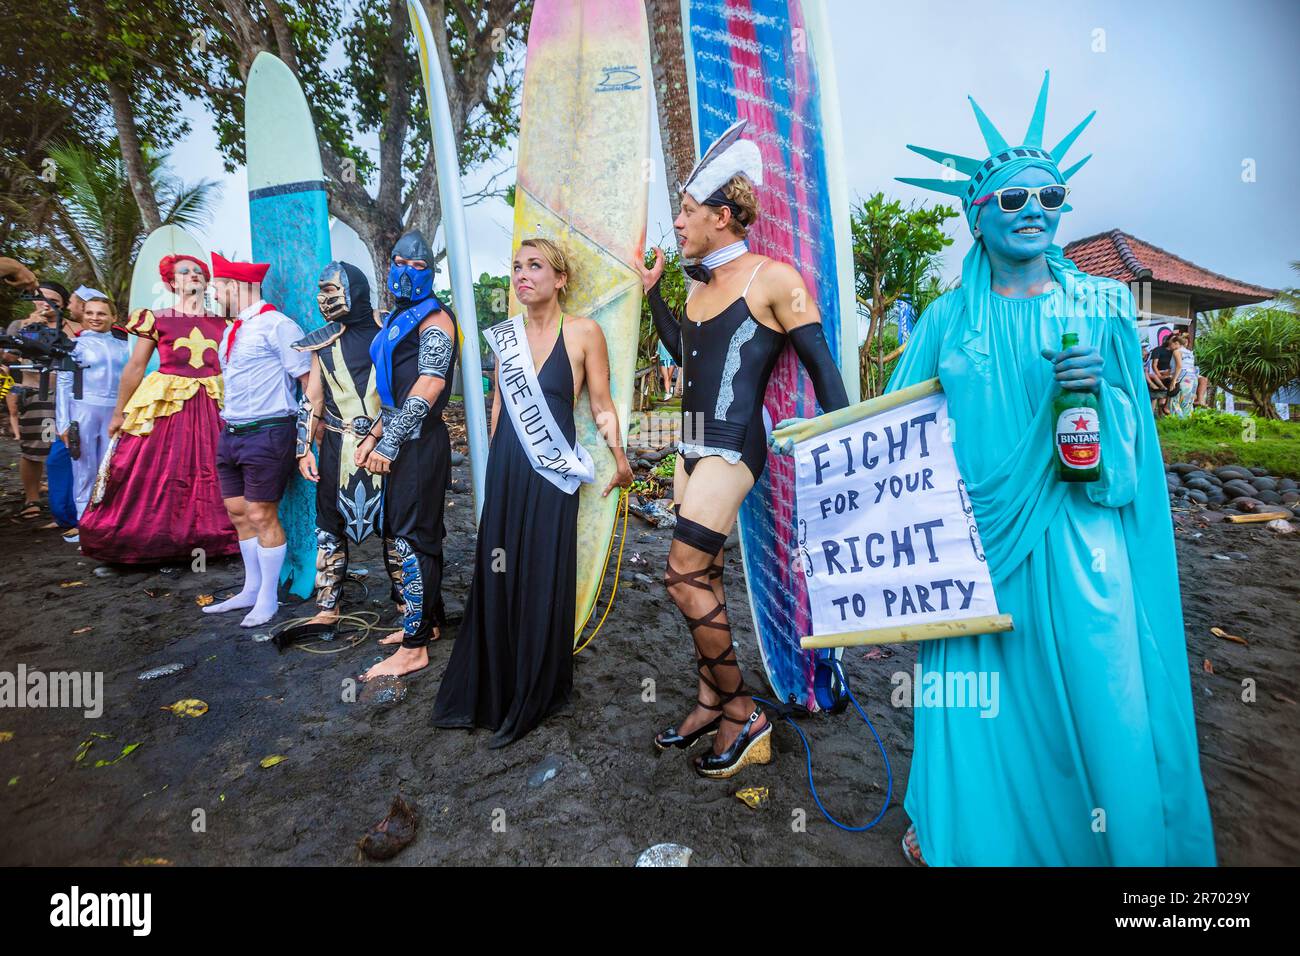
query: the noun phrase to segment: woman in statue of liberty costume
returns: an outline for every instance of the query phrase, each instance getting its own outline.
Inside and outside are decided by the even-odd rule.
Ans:
[[[1088,157],[1062,172],[1058,165],[1092,115],[1048,152],[1042,146],[1048,82],[1045,78],[1022,146],[1010,146],[972,99],[971,103],[991,154],[985,161],[909,146],[967,177],[902,181],[957,196],[976,241],[963,262],[961,286],[937,299],[923,314],[888,385],[891,391],[938,376],[955,422],[954,449],[975,512],[1000,608],[1013,617],[1013,632],[925,641],[917,648],[921,673],[998,675],[996,713],[968,707],[917,707],[914,713],[914,751],[905,807],[913,823],[902,841],[909,860],[936,865],[1214,865],[1216,853],[1200,769],[1171,523],[1162,463],[1142,370],[1133,299],[1125,285],[1081,273],[1053,243],[1071,177]],[[1101,478],[1089,484],[1059,481],[1053,453],[1053,395],[1057,387],[1096,394],[1101,424]],[[1061,351],[1061,335],[1076,331],[1079,345]]]

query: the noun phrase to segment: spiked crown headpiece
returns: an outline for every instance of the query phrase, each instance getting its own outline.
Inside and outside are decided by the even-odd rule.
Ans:
[[[968,97],[990,155],[983,160],[908,144],[907,148],[931,159],[966,177],[926,178],[897,177],[898,181],[958,197],[969,221],[974,201],[988,192],[986,185],[1001,169],[1013,163],[1050,166],[1062,182],[1066,182],[1089,161],[1091,153],[1062,172],[1059,165],[1071,147],[1096,114],[1092,111],[1051,150],[1043,149],[1043,140],[1050,71],[1046,71],[1029,125],[1021,145],[1012,147],[972,97]]]

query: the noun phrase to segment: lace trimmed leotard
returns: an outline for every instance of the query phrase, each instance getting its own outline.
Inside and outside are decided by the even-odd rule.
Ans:
[[[661,341],[683,370],[682,432],[678,447],[688,476],[700,458],[717,455],[732,464],[743,462],[758,482],[766,463],[766,430],[763,419],[763,401],[769,379],[788,338],[812,380],[817,399],[824,412],[847,406],[847,394],[819,321],[795,327],[788,335],[757,322],[745,299],[758,272],[768,260],[764,259],[756,266],[740,296],[713,319],[697,321],[688,318],[679,323],[663,299],[657,284],[649,290],[648,301]]]
[[[766,432],[763,421],[763,399],[769,377],[785,345],[786,336],[755,320],[745,299],[755,276],[766,260],[758,264],[740,296],[714,318],[698,321],[687,318],[681,324],[682,367],[685,381],[682,402],[682,432],[678,447],[689,475],[700,458],[716,455],[733,464],[743,461],[757,481],[766,464]]]

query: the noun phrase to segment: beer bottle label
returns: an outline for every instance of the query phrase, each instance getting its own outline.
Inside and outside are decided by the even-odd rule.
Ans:
[[[1059,459],[1068,468],[1080,470],[1093,468],[1098,465],[1100,456],[1099,420],[1096,409],[1085,406],[1067,408],[1059,414],[1056,425],[1056,445]]]

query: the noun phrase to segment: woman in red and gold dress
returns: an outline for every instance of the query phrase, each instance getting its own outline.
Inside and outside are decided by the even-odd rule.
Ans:
[[[125,327],[137,337],[132,356],[122,376],[117,408],[109,431],[116,439],[100,501],[92,500],[80,523],[81,551],[88,556],[103,561],[133,564],[192,559],[197,548],[208,558],[238,553],[238,542],[222,501],[216,466],[223,382],[216,352],[226,321],[204,310],[204,293],[210,277],[206,263],[188,256],[166,256],[159,262],[160,275],[177,297],[175,306],[155,312],[141,308],[132,313]],[[160,367],[145,377],[145,369],[156,348]]]

